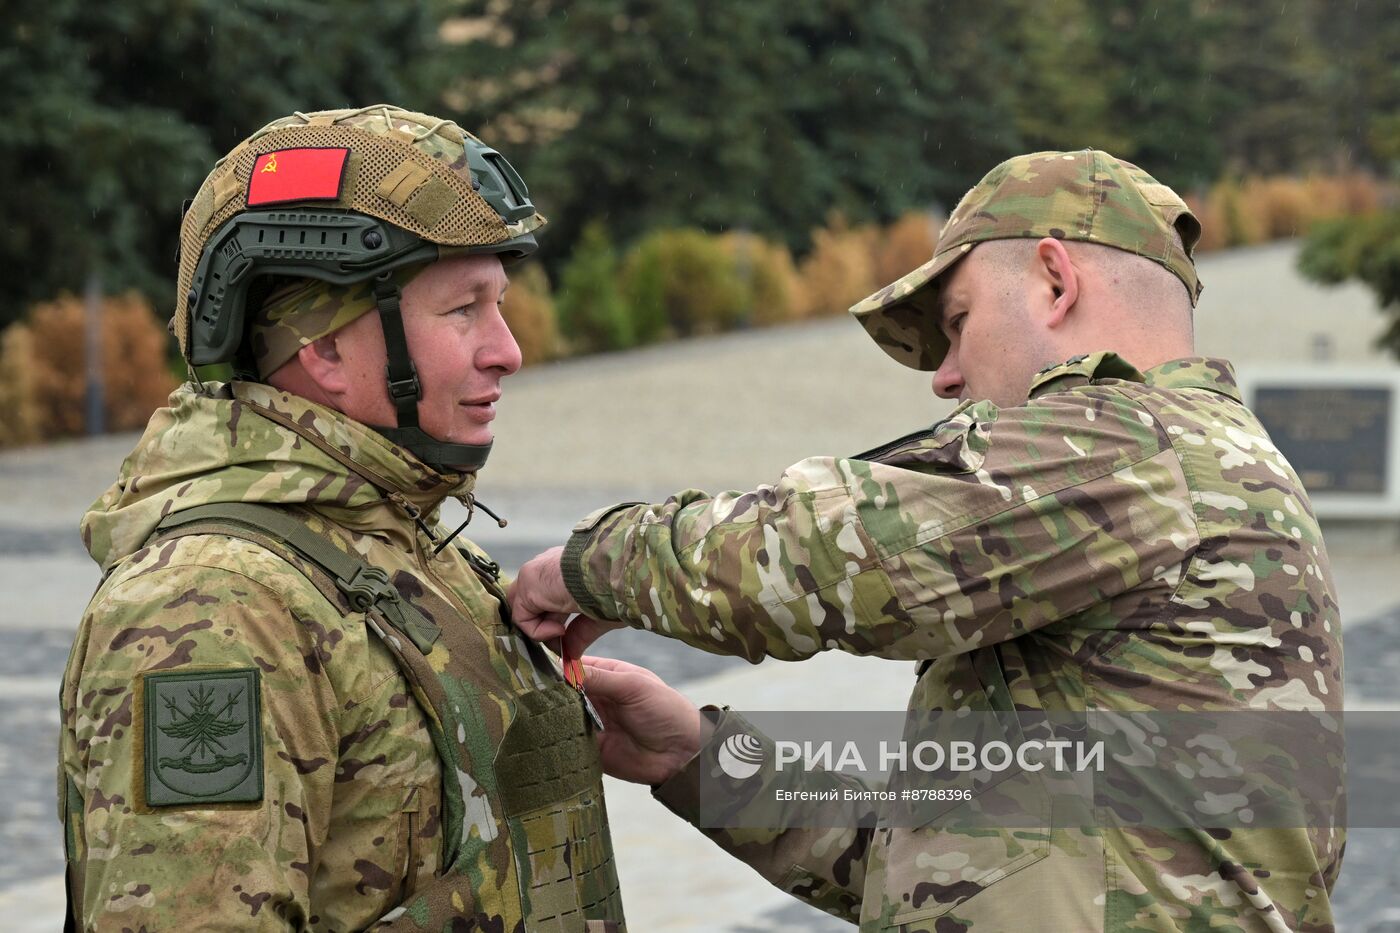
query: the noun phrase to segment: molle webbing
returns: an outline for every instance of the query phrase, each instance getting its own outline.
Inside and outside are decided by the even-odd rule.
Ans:
[[[528,727],[509,730],[497,754],[496,767],[505,814],[512,816],[539,808],[551,802],[567,799],[588,788],[588,772],[578,767],[578,763],[590,760],[592,736],[577,729],[578,696],[570,691],[553,690],[526,694],[518,699],[529,715],[522,718]]]

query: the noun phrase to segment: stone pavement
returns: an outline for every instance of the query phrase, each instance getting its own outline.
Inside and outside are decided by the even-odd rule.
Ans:
[[[771,482],[789,463],[813,454],[850,454],[934,421],[946,407],[928,394],[928,377],[893,365],[846,319],[737,334],[534,368],[506,382],[495,451],[478,487],[482,499],[511,522],[504,530],[482,519],[469,532],[510,570],[542,548],[562,542],[574,520],[595,507],[624,499],[657,498],[690,484],[713,491]],[[128,435],[0,453],[0,722],[0,900],[1,927],[16,931],[59,930],[62,907],[61,852],[53,791],[58,682],[74,626],[98,577],[76,536],[77,517],[111,480],[135,436]],[[630,926],[641,933],[834,931],[851,928],[784,896],[665,812],[643,788],[609,781],[608,795]],[[1358,289],[1327,291],[1298,283],[1291,272],[1292,246],[1282,245],[1207,258],[1200,269],[1208,287],[1199,315],[1201,351],[1256,362],[1306,358],[1318,305],[1325,303],[1339,358],[1373,364],[1366,342],[1381,325]],[[598,650],[649,665],[697,700],[747,709],[823,709],[836,697],[859,697],[862,709],[902,709],[912,682],[911,665],[830,654],[797,665],[770,661],[757,666],[704,654],[643,633],[621,632],[601,641]],[[1400,528],[1330,525],[1326,526],[1346,627],[1348,703],[1400,710]],[[1400,931],[1400,830],[1353,831],[1336,900],[1343,933]]]
[[[57,727],[56,692],[74,620],[91,590],[86,580],[71,592],[48,590],[48,578],[38,577],[47,592],[17,589],[18,575],[10,559],[4,576],[7,604],[25,615],[7,615],[0,630],[0,717],[10,725],[0,742],[0,847],[9,854],[0,865],[0,912],[11,931],[56,931],[62,907],[61,852],[53,799],[53,746]],[[717,852],[699,833],[671,817],[642,787],[608,780],[608,799],[630,923],[637,931],[725,931],[729,933],[832,933],[851,928],[780,894],[750,870]],[[648,665],[699,703],[720,703],[747,710],[828,708],[832,697],[859,697],[862,710],[902,710],[914,677],[909,664],[830,653],[800,664],[769,661],[760,665],[709,655],[637,631],[613,633],[597,645],[600,652]],[[1386,916],[1400,924],[1400,834],[1395,831],[1353,831],[1337,900],[1346,932],[1381,933]],[[1400,604],[1347,632],[1349,698],[1400,709]],[[1377,593],[1394,594],[1395,550],[1386,562],[1369,560],[1377,553],[1372,535],[1338,535],[1338,566],[1352,568],[1342,592],[1345,606],[1351,595],[1374,602]],[[578,509],[555,512],[555,518],[523,512],[521,525],[555,526],[556,534],[493,549],[495,553],[532,554],[564,534]],[[88,569],[71,555],[47,559],[75,576]],[[61,619],[41,611],[41,607],[77,606]],[[36,629],[23,625],[24,618],[44,618],[50,625]],[[485,545],[514,527],[478,536]],[[8,473],[10,455],[0,456],[0,482]]]

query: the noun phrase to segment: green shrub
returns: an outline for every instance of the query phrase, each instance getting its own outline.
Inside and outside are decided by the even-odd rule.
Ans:
[[[734,257],[724,248],[719,238],[694,229],[661,230],[644,237],[629,252],[623,265],[622,288],[631,312],[631,319],[638,342],[645,343],[669,335],[686,336],[724,331],[746,322],[752,293],[738,273]]]
[[[1376,343],[1400,358],[1400,211],[1391,210],[1358,217],[1339,219],[1317,224],[1310,233],[1298,258],[1299,270],[1309,278],[1329,285],[1357,279],[1374,292],[1382,313],[1390,318],[1389,325]]]
[[[636,343],[635,332],[618,285],[619,268],[617,255],[604,225],[595,221],[584,229],[572,254],[561,272],[556,303],[558,326],[568,344],[569,351],[583,353],[625,348]]]

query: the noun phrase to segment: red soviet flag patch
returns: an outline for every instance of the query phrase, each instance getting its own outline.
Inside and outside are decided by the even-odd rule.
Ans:
[[[292,148],[266,153],[256,158],[249,184],[247,200],[248,207],[305,200],[338,200],[349,150],[343,147],[326,148]]]

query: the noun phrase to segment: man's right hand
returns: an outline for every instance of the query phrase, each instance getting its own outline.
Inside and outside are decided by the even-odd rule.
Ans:
[[[623,622],[594,619],[581,615],[579,606],[564,584],[561,565],[563,548],[555,547],[536,556],[523,565],[508,591],[514,624],[529,637],[537,641],[550,641],[563,637],[563,653],[569,657],[580,658],[591,643],[608,631],[623,627]]]
[[[564,635],[567,617],[579,612],[579,607],[565,586],[561,569],[562,547],[554,547],[536,556],[525,563],[509,587],[508,596],[515,625],[536,641],[548,641]]]
[[[690,701],[646,668],[611,658],[588,656],[582,659],[586,669],[585,689],[604,722],[605,728],[597,737],[603,770],[612,777],[637,783],[660,784],[671,777],[692,759],[713,732],[713,727]]]

